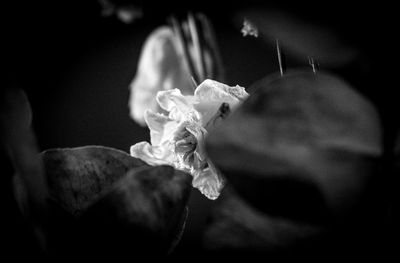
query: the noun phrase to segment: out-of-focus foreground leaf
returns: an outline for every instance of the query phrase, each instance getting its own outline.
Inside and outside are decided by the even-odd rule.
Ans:
[[[352,243],[353,237],[362,240],[365,235],[373,236],[376,227],[365,228],[374,218],[378,198],[372,194],[382,151],[382,130],[378,114],[373,105],[341,79],[328,73],[298,70],[286,72],[283,76],[277,75],[268,76],[253,85],[250,89],[255,91],[240,108],[227,118],[224,124],[209,134],[206,144],[211,159],[226,177],[228,182],[238,195],[237,198],[229,192],[222,192],[221,203],[206,234],[205,243],[210,249],[244,251],[254,250],[272,253],[307,247],[339,249]],[[342,239],[340,246],[334,247],[323,242],[323,239],[333,243]],[[328,230],[332,236],[324,235]],[[235,231],[230,231],[234,225]],[[311,248],[308,253],[314,253]]]
[[[81,257],[100,258],[106,256],[119,257],[149,253],[149,256],[158,256],[166,254],[170,247],[176,243],[176,239],[182,230],[183,220],[186,212],[185,206],[191,187],[189,176],[170,167],[152,167],[124,152],[115,149],[99,146],[86,146],[77,148],[65,149],[53,149],[45,151],[41,155],[44,164],[49,192],[49,209],[47,225],[43,226],[47,244],[47,252],[56,257],[63,255],[74,258]],[[18,193],[23,194],[24,190],[17,180],[16,188]]]
[[[44,221],[46,217],[46,207],[47,186],[45,180],[43,167],[38,155],[38,149],[35,135],[31,127],[32,117],[32,113],[29,101],[24,91],[17,89],[8,89],[3,95],[0,113],[0,130],[1,141],[10,160],[13,166],[16,176],[21,184],[23,184],[26,190],[24,196],[20,196],[19,203],[20,207],[23,211],[26,217],[29,217],[33,224]]]
[[[103,195],[109,191],[114,183],[121,178],[131,169],[143,166],[147,166],[141,161],[131,157],[128,154],[118,150],[101,146],[83,146],[85,147],[73,148],[53,149],[44,151],[41,155],[46,171],[50,197],[69,213],[75,216],[79,216],[87,210],[92,204],[100,199]]]
[[[308,222],[296,221],[289,218],[276,216],[261,212],[253,207],[236,193],[233,189],[228,187],[217,201],[217,204],[213,210],[212,224],[205,233],[205,245],[207,250],[215,251],[222,250],[233,251],[234,255],[240,255],[241,253],[250,251],[254,252],[267,251],[271,257],[282,251],[289,251],[294,249],[301,250],[302,246],[307,246],[307,240],[311,240],[321,235],[324,231],[323,227]]]
[[[47,189],[44,176],[44,170],[38,154],[38,149],[35,135],[31,127],[32,117],[32,112],[30,104],[24,91],[14,87],[6,87],[0,91],[0,154],[3,160],[0,160],[2,172],[1,176],[2,192],[3,209],[4,215],[3,219],[11,220],[2,236],[3,240],[7,240],[8,246],[6,249],[11,256],[15,251],[23,250],[30,256],[38,255],[41,248],[45,247],[45,241],[42,237],[42,230],[40,225],[46,224],[47,216],[47,209],[46,205]],[[15,194],[10,186],[13,178],[19,181],[20,185],[24,186],[25,192],[18,196],[18,209],[14,200]],[[38,242],[34,244],[29,243],[35,240],[34,235],[38,236]],[[23,221],[23,216],[27,219]],[[18,210],[22,211],[23,215]]]

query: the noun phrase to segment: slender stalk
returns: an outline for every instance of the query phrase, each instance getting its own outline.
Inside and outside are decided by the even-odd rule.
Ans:
[[[200,82],[204,81],[206,77],[205,72],[205,65],[203,48],[201,43],[199,39],[199,33],[197,28],[195,19],[191,13],[189,13],[188,18],[188,22],[189,30],[191,37],[193,45],[195,58],[195,61],[198,66],[198,75]]]
[[[276,39],[276,46],[278,61],[279,64],[280,74],[282,77],[284,74],[284,62],[282,58],[282,53],[279,41],[280,40]]]
[[[312,68],[313,73],[316,74],[318,70],[318,64],[314,59],[314,58],[309,56],[308,59],[309,64]]]
[[[174,32],[178,40],[179,45],[182,47],[184,58],[184,60],[188,67],[189,72],[189,76],[192,76],[197,82],[199,78],[196,71],[192,61],[190,55],[188,48],[188,44],[186,38],[184,37],[184,33],[182,28],[175,17],[171,16],[168,20],[172,26]]]
[[[215,33],[211,23],[207,17],[203,14],[200,13],[195,16],[199,19],[203,29],[204,38],[208,49],[209,47],[212,59],[212,60],[215,64],[215,75],[211,77],[214,78],[218,80],[223,82],[225,78],[225,74],[223,65],[222,61],[222,57],[217,43]]]
[[[191,79],[194,86],[194,89],[196,89],[198,85],[198,84],[194,78],[195,77],[191,76]]]

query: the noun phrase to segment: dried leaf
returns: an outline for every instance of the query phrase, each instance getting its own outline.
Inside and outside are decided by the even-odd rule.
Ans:
[[[168,166],[152,167],[122,151],[101,146],[86,146],[77,148],[65,149],[53,149],[43,152],[41,156],[44,163],[49,190],[49,219],[44,228],[48,245],[47,252],[56,257],[61,254],[68,253],[72,257],[80,256],[94,258],[100,258],[105,255],[116,257],[131,255],[133,250],[136,255],[151,251],[157,256],[165,254],[178,242],[184,223],[186,202],[191,188],[191,177]],[[17,184],[16,189],[24,195],[24,188]]]
[[[133,158],[126,153],[118,150],[101,146],[84,146],[86,147],[73,148],[53,149],[43,152],[42,156],[45,166],[49,188],[50,196],[54,200],[70,213],[77,216],[81,215],[87,208],[98,200],[106,193],[110,190],[113,184],[124,176],[130,169],[138,167],[145,166],[144,162],[137,159]]]

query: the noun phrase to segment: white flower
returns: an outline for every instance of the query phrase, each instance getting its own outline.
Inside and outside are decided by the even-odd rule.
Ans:
[[[208,132],[222,119],[228,114],[230,110],[235,109],[248,95],[244,88],[239,86],[231,87],[213,80],[205,80],[196,89],[193,95],[184,96],[179,89],[175,89],[164,91],[158,91],[156,100],[161,108],[166,111],[168,115],[147,110],[144,116],[146,122],[150,130],[151,143],[145,142],[139,142],[131,147],[131,156],[139,158],[151,165],[171,165],[178,169],[188,172],[193,176],[192,184],[210,199],[216,199],[219,195],[224,183],[224,179],[218,172],[206,155],[204,147],[204,139]]]

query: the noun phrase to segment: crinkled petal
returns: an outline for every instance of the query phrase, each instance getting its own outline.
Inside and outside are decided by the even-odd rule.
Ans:
[[[158,92],[157,95],[156,99],[161,108],[162,108],[167,111],[171,111],[174,107],[178,107],[179,106],[182,108],[190,108],[185,98],[181,93],[182,92],[178,89],[170,89],[172,90],[162,91]]]
[[[210,163],[208,168],[201,170],[197,170],[192,172],[193,178],[192,185],[196,188],[209,199],[213,200],[217,199],[220,194],[225,183],[225,179],[222,177]]]
[[[150,165],[172,165],[174,161],[174,154],[167,145],[155,146],[150,145],[148,142],[140,142],[130,147],[130,153],[132,157],[138,158],[144,161]]]
[[[162,114],[153,112],[149,110],[145,112],[145,120],[150,130],[151,144],[154,146],[158,146],[163,143],[169,140],[175,135],[173,135],[179,124],[179,123]]]
[[[196,88],[194,95],[199,101],[209,101],[230,102],[230,101],[234,102],[246,99],[248,95],[244,88],[237,85],[232,87],[214,80],[206,79]]]
[[[163,114],[157,113],[150,110],[146,110],[145,113],[145,119],[147,126],[148,124],[149,129],[154,131],[161,132],[163,131],[166,124],[171,121],[168,117]]]
[[[169,117],[176,120],[187,119],[195,121],[199,119],[199,115],[196,111],[193,106],[193,99],[189,96],[183,96],[178,88],[166,91],[161,91],[157,93],[157,101],[160,107],[170,113]]]
[[[164,134],[165,126],[170,122],[171,122],[169,118],[165,115],[153,112],[150,110],[146,110],[145,113],[144,118],[146,123],[150,130],[151,140],[151,144],[154,146],[159,145],[161,142]]]
[[[222,103],[228,103],[230,108],[232,109],[238,106],[248,95],[243,87],[237,86],[231,87],[222,83],[213,80],[207,79],[200,84],[195,91],[194,96],[197,102],[193,107],[201,114],[201,122],[205,125],[213,118],[218,110]]]

